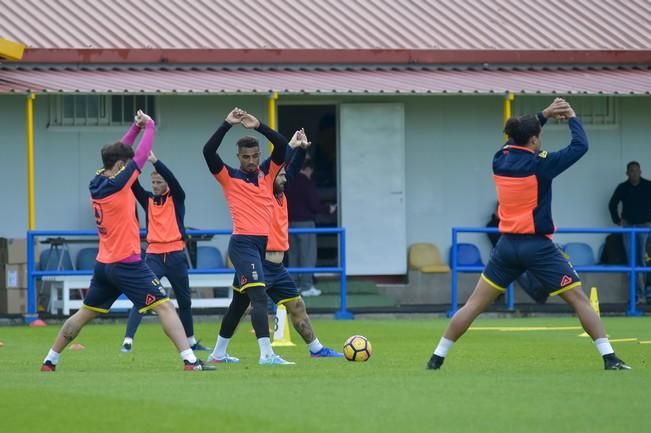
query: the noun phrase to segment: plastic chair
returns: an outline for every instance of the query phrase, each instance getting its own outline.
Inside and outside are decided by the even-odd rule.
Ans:
[[[475,245],[470,243],[457,243],[457,264],[463,266],[484,266],[479,248]]]
[[[201,269],[224,268],[224,260],[222,255],[219,249],[215,247],[209,246],[198,246],[197,249],[197,261],[196,268]]]
[[[410,246],[408,252],[408,267],[412,270],[418,270],[425,273],[446,273],[450,271],[449,266],[443,264],[439,250],[434,244],[428,243],[415,243]]]
[[[87,247],[79,250],[76,257],[75,265],[77,270],[94,270],[96,263],[96,259],[98,252],[98,248],[94,247]]]
[[[72,261],[68,250],[56,247],[54,248],[50,247],[40,253],[39,265],[39,269],[52,271],[61,270],[72,270],[73,268]]]
[[[590,245],[582,242],[572,242],[566,244],[563,248],[564,252],[568,255],[571,261],[574,266],[591,266],[596,264],[594,253]]]

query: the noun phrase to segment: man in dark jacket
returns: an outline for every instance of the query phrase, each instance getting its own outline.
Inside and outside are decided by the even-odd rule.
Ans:
[[[626,174],[629,179],[617,186],[609,202],[609,209],[613,223],[622,227],[643,228],[651,228],[651,181],[641,177],[640,164],[636,161],[632,161],[627,164]],[[636,234],[636,247],[635,256],[636,265],[642,266],[646,263],[648,232]],[[646,294],[647,303],[651,303],[651,286],[644,292],[646,275],[638,272],[638,298]],[[626,233],[623,238],[626,251],[629,255],[629,237]],[[619,205],[621,201],[622,207],[621,215],[619,211]]]

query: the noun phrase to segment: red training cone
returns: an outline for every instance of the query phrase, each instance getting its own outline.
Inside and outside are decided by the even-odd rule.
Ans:
[[[47,325],[47,323],[41,319],[36,319],[30,323],[30,327],[46,327]]]

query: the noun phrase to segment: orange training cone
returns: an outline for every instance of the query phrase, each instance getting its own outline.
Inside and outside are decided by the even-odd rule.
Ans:
[[[47,325],[47,323],[41,319],[36,319],[30,323],[30,327],[46,327]]]

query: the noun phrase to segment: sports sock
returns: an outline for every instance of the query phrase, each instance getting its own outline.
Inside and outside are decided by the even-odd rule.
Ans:
[[[182,360],[187,361],[190,363],[194,363],[198,360],[197,359],[192,349],[186,349],[188,350],[181,351],[180,354]]]
[[[227,348],[230,342],[230,338],[225,338],[219,335],[214,349],[211,355],[212,358],[219,359],[226,357]]]
[[[133,338],[127,337],[125,337],[123,342],[123,346],[125,344],[133,344]]]
[[[44,364],[46,361],[50,361],[53,365],[57,365],[60,355],[61,354],[54,351],[55,350],[50,349],[48,353],[43,362]]]
[[[258,342],[260,349],[260,358],[267,358],[273,356],[274,354],[271,344],[270,338],[268,337],[258,338]]]
[[[441,357],[445,357],[446,356],[448,351],[452,346],[455,342],[444,337],[441,337],[441,338],[434,352],[434,354]]]
[[[194,336],[188,337],[187,336],[188,344],[191,346],[193,346],[198,343],[197,342],[196,338]]]
[[[319,352],[324,346],[319,342],[318,338],[315,338],[312,342],[308,344],[308,349],[311,351],[309,352],[315,353]]]
[[[594,340],[594,343],[597,349],[601,356],[602,356],[614,353],[614,351],[608,339],[608,338],[603,337],[605,338],[598,338]]]

